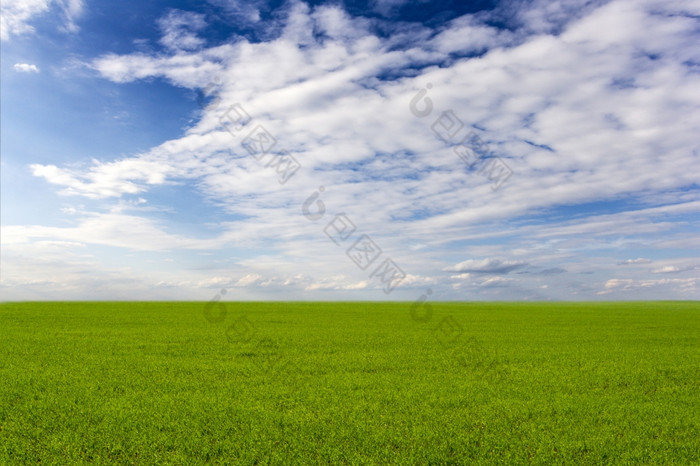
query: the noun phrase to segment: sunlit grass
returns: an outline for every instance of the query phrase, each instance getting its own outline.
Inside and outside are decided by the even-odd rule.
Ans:
[[[598,464],[603,463],[698,464],[700,445],[700,304],[688,302],[623,303],[432,303],[432,315],[421,308],[411,317],[411,303],[228,303],[204,316],[204,303],[11,303],[0,305],[0,464],[94,462],[146,464],[239,463],[409,463]]]

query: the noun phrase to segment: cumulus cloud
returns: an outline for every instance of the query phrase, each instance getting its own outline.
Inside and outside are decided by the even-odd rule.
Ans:
[[[16,63],[13,68],[16,72],[31,73],[39,73],[39,69],[36,65],[32,64],[20,63]]]

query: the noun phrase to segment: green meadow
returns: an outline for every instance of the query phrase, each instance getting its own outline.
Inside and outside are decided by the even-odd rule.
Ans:
[[[437,303],[413,308],[411,303],[227,303],[220,305],[186,302],[158,303],[136,302],[47,302],[0,304],[0,464],[69,464],[73,463],[178,464],[700,464],[700,302],[561,303]]]

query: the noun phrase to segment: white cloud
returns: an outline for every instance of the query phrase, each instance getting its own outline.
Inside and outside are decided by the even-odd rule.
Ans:
[[[11,35],[18,35],[33,32],[33,27],[27,23],[32,17],[49,10],[49,0],[5,0],[0,5],[0,40],[8,40]]]
[[[607,3],[610,0],[535,0],[525,3],[512,0],[500,3],[498,7],[498,13],[531,32],[539,34],[550,33],[557,34],[568,24],[588,15],[593,10]]]
[[[125,56],[107,55],[94,61],[92,66],[105,77],[113,81],[121,83],[128,82],[149,77],[161,76],[180,86],[191,88],[203,87],[210,83],[214,76],[218,76],[222,72],[222,67],[217,61],[229,47],[223,46],[218,49],[211,49],[203,53],[188,53],[182,52],[173,56],[156,58],[141,54],[137,54]]]
[[[628,259],[624,261],[618,263],[618,265],[631,265],[644,264],[648,264],[652,262],[652,260],[644,258],[638,258],[636,259]]]
[[[429,41],[430,46],[442,53],[446,54],[455,53],[464,54],[483,52],[492,48],[511,44],[515,42],[515,37],[510,31],[489,26],[483,24],[474,17],[470,16],[463,16],[453,21],[445,30]]]
[[[57,3],[62,10],[66,21],[65,26],[66,32],[76,33],[79,29],[76,22],[82,15],[84,11],[84,0],[58,0]]]
[[[343,276],[332,277],[319,281],[315,281],[309,284],[305,288],[306,291],[324,290],[360,290],[368,288],[369,282],[365,280],[357,282],[352,282],[348,283],[347,278]]]
[[[303,270],[343,280],[298,280],[306,288],[322,289],[358,287],[369,277],[347,271],[355,267],[322,231],[335,214],[344,212],[410,274],[421,277],[421,286],[436,278],[461,280],[462,291],[476,278],[476,288],[523,286],[550,293],[597,293],[592,284],[568,282],[570,274],[591,272],[580,261],[585,256],[602,284],[617,254],[645,254],[649,252],[619,251],[632,242],[668,247],[688,239],[677,232],[683,217],[700,211],[700,199],[688,194],[667,196],[694,184],[700,155],[695,129],[700,126],[699,75],[691,69],[699,54],[692,45],[696,27],[693,18],[671,15],[692,4],[618,0],[596,8],[593,3],[580,13],[571,13],[573,2],[536,3],[520,18],[532,35],[489,27],[479,16],[466,15],[434,31],[416,25],[415,36],[388,37],[374,32],[372,20],[350,17],[337,7],[311,7],[298,3],[289,7],[289,17],[274,24],[281,35],[263,43],[242,39],[208,49],[195,33],[205,26],[203,17],[175,11],[161,20],[163,52],[100,56],[91,65],[104,77],[118,83],[157,76],[189,89],[203,89],[213,82],[219,101],[202,110],[201,119],[182,136],[135,156],[82,168],[32,164],[33,173],[60,187],[61,193],[99,199],[149,195],[149,190],[162,183],[185,182],[236,218],[222,226],[222,235],[209,243],[165,236],[170,247],[262,243],[275,259],[267,269],[257,262],[242,264],[252,285],[284,283]],[[431,129],[448,109],[469,129],[473,124],[490,149],[507,161],[515,173],[498,192],[478,169],[471,169]],[[241,140],[258,125],[263,125],[278,142],[273,151],[288,150],[303,167],[282,187],[275,173],[241,147]],[[239,102],[254,121],[232,136],[222,125],[225,111]],[[314,223],[301,216],[301,205],[321,184],[327,213]],[[619,207],[615,213],[601,214],[584,208],[590,203],[627,197],[644,199],[638,208]],[[410,101],[430,82],[431,116],[420,119],[409,111]],[[568,270],[569,274],[511,274],[506,281],[486,276],[526,270],[527,264],[542,270]],[[520,216],[543,216],[551,210],[556,213],[544,223],[519,221]],[[50,230],[65,241],[77,237]],[[632,274],[624,278],[636,283],[645,279]],[[114,245],[114,235],[96,235]],[[628,267],[625,271],[643,274],[642,267]],[[474,58],[454,58],[476,52],[484,53]],[[164,247],[144,240],[144,248]],[[659,260],[658,267],[680,267]],[[632,258],[623,264],[645,264]],[[477,238],[481,244],[461,246]]]
[[[68,215],[74,215],[78,213],[78,211],[75,207],[71,206],[67,207],[65,207],[60,209],[61,212]]]
[[[691,271],[696,270],[700,267],[693,265],[668,265],[652,270],[652,273],[656,274],[661,273],[665,274],[668,273],[678,273]]]
[[[39,69],[36,65],[32,64],[20,63],[16,63],[13,68],[16,72],[33,73],[39,73]]]
[[[609,294],[615,292],[636,292],[642,290],[664,288],[668,288],[672,290],[683,294],[696,293],[700,282],[700,278],[685,278],[683,279],[655,279],[651,280],[617,279],[612,279],[607,281],[604,286],[604,290],[598,292],[599,295]]]
[[[156,221],[135,215],[130,215],[117,212],[108,213],[94,213],[81,217],[75,226],[69,227],[49,227],[36,225],[18,226],[2,226],[2,245],[20,245],[25,246],[38,240],[43,241],[75,242],[87,244],[116,247],[136,251],[163,251],[183,249],[214,249],[224,246],[228,241],[224,238],[217,238],[209,240],[202,240],[166,232]]]
[[[680,271],[679,267],[673,266],[666,266],[661,268],[653,270],[653,273],[675,273]]]
[[[9,39],[12,35],[19,35],[34,32],[34,27],[29,24],[33,18],[47,12],[52,8],[57,8],[61,10],[65,22],[63,26],[67,32],[77,32],[79,28],[76,24],[77,19],[82,15],[84,7],[83,0],[4,0],[0,5],[0,39],[4,41]]]
[[[267,8],[267,0],[208,0],[208,2],[224,9],[224,11],[230,19],[238,24],[243,24],[258,23],[260,20],[261,11]]]
[[[167,15],[158,21],[162,34],[160,42],[169,49],[176,51],[181,50],[190,50],[200,48],[206,41],[195,34],[206,27],[206,22],[203,14],[199,14],[178,10],[171,10]]]
[[[520,261],[513,261],[493,259],[485,259],[481,260],[469,260],[461,262],[454,266],[446,269],[448,271],[459,272],[468,274],[507,274],[515,270],[520,269],[528,265],[526,262]]]
[[[495,277],[490,277],[480,282],[478,286],[485,287],[496,287],[505,285],[507,283],[512,281],[512,279],[504,277],[497,276]]]
[[[247,274],[247,275],[243,277],[236,282],[235,286],[247,286],[253,284],[258,283],[263,280],[262,276],[258,274]]]
[[[370,3],[374,10],[383,15],[388,17],[396,13],[399,9],[405,5],[412,3],[410,0],[371,0]],[[420,4],[425,3],[429,0],[419,0],[414,3]]]
[[[175,170],[162,162],[133,159],[126,159],[109,163],[103,163],[93,160],[93,166],[89,172],[83,172],[59,168],[54,165],[31,164],[30,168],[35,176],[43,177],[50,183],[66,187],[60,193],[64,195],[82,195],[89,198],[118,197],[124,194],[137,194],[146,190],[146,185],[155,185],[164,183],[167,174],[174,174]]]

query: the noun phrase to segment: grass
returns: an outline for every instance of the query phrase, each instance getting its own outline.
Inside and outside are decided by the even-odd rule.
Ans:
[[[108,303],[8,303],[0,305],[0,464],[122,463],[127,464],[286,464],[290,463],[377,464],[700,464],[700,303],[692,302],[612,303],[434,303],[427,323],[411,318],[411,303],[226,303],[224,316],[216,307],[204,309],[204,303]]]

